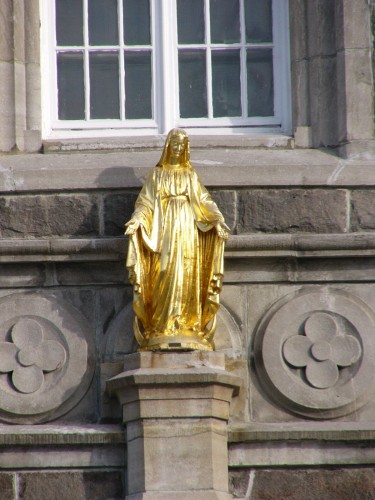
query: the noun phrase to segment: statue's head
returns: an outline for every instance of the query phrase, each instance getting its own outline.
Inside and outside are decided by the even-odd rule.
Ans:
[[[168,163],[172,160],[178,160],[183,165],[190,167],[190,150],[189,139],[187,133],[182,129],[178,128],[174,128],[169,132],[167,137],[162,155],[158,165],[162,166]]]

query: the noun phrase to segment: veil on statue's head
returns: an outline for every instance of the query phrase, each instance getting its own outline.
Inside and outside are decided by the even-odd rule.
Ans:
[[[169,131],[167,136],[161,157],[159,161],[156,166],[158,167],[162,167],[168,163],[170,152],[170,144],[172,137],[177,135],[182,136],[184,144],[184,151],[181,163],[187,167],[187,168],[191,168],[190,159],[190,143],[189,138],[185,130],[178,128],[174,128]]]

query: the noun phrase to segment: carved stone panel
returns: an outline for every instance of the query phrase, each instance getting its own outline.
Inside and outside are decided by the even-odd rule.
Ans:
[[[87,391],[94,371],[94,347],[87,322],[79,312],[67,303],[54,297],[36,293],[11,295],[0,299],[0,420],[16,423],[38,423],[50,421],[65,413],[77,404]]]
[[[313,418],[334,418],[350,413],[368,402],[372,396],[374,387],[373,378],[375,367],[375,315],[373,310],[360,299],[343,291],[334,289],[325,289],[320,291],[305,290],[288,296],[275,303],[262,320],[257,330],[254,344],[255,364],[260,383],[269,395],[281,405],[296,413]]]

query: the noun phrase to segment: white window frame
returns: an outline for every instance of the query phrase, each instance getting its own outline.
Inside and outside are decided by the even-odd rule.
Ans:
[[[273,0],[273,43],[260,45],[273,47],[273,68],[275,117],[239,118],[191,118],[187,119],[179,118],[178,77],[177,11],[176,0],[150,0],[151,12],[152,76],[152,99],[153,119],[131,120],[116,119],[74,120],[57,120],[57,70],[56,65],[55,0],[40,0],[41,24],[42,106],[42,134],[44,139],[55,139],[97,137],[132,136],[163,134],[176,125],[188,129],[190,134],[219,134],[223,135],[238,134],[291,134],[291,117],[289,35],[288,0]],[[101,50],[120,50],[122,55],[124,50],[122,31],[122,2],[118,2],[119,6],[118,18],[120,46],[95,47]],[[120,56],[120,116],[124,118],[124,59]],[[96,48],[88,45],[88,35],[85,29],[84,37],[85,49],[84,63],[87,69],[89,52]],[[244,85],[242,85],[242,100],[244,110],[247,97]],[[208,79],[211,67],[210,48],[207,52]],[[85,89],[86,109],[90,106],[88,93]],[[241,78],[246,82],[245,67],[243,63]],[[246,52],[243,48],[241,57],[246,58]],[[208,95],[209,107],[213,105]],[[208,10],[209,0],[204,0],[206,4]],[[171,27],[162,31],[162,26]],[[242,29],[244,21],[241,15]],[[86,8],[88,0],[84,0]]]

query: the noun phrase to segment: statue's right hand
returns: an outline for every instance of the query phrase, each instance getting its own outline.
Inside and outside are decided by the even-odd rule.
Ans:
[[[130,235],[134,234],[137,230],[140,224],[140,222],[134,219],[132,219],[124,225],[126,228],[125,235]]]

